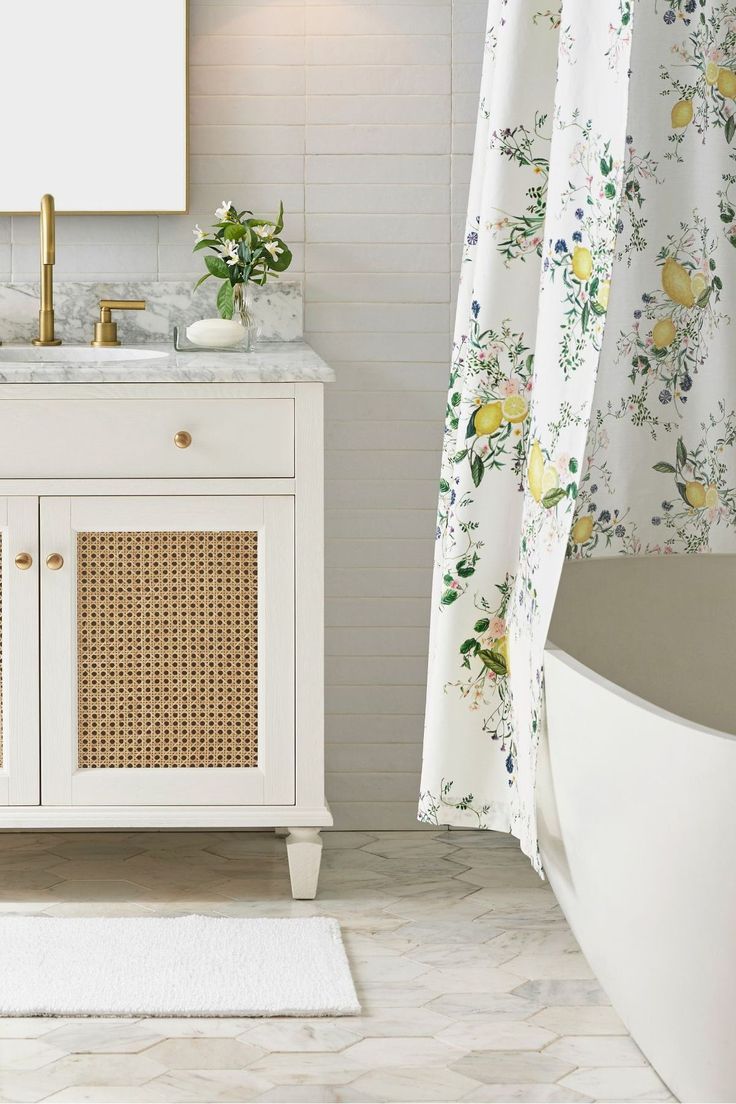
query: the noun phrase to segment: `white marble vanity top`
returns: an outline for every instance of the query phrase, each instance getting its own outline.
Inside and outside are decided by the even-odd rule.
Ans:
[[[283,342],[260,342],[250,353],[197,351],[176,352],[171,344],[129,345],[130,359],[124,357],[125,346],[116,351],[115,360],[93,359],[95,351],[88,346],[81,346],[79,363],[71,359],[73,346],[61,346],[65,360],[36,363],[28,360],[35,353],[51,357],[57,353],[55,349],[36,350],[30,345],[5,345],[0,347],[0,383],[180,383],[184,382],[201,383],[297,382],[312,381],[327,383],[335,380],[334,372],[305,341],[296,340]],[[14,348],[18,350],[18,360],[12,359]]]

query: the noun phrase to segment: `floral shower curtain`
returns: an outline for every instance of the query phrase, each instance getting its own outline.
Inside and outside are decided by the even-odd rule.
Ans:
[[[730,306],[736,289],[736,1],[727,0],[567,0],[547,8],[535,0],[490,0],[480,103],[447,406],[438,518],[420,819],[433,823],[512,831],[539,870],[534,803],[536,753],[543,717],[543,650],[564,557],[734,550],[736,535],[736,370],[729,347]]]

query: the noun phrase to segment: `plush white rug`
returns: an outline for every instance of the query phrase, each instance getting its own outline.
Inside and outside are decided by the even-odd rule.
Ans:
[[[0,917],[0,940],[3,962],[0,972],[0,1015],[27,1016],[50,1014],[75,1015],[222,1016],[351,1015],[360,1011],[337,920],[326,918],[282,919],[234,919],[193,915],[174,918],[64,918],[22,916]]]

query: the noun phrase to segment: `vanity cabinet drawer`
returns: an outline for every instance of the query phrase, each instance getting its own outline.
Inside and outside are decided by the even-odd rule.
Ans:
[[[0,403],[0,478],[229,477],[294,477],[294,402],[289,398],[190,400],[145,399],[83,400],[11,400]]]

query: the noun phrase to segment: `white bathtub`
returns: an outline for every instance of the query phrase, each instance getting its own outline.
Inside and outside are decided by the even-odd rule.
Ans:
[[[699,555],[640,559],[628,558],[573,562],[565,566],[545,658],[548,738],[540,753],[538,796],[540,847],[546,874],[591,965],[630,1032],[673,1093],[682,1101],[736,1101],[736,576],[736,556]]]

